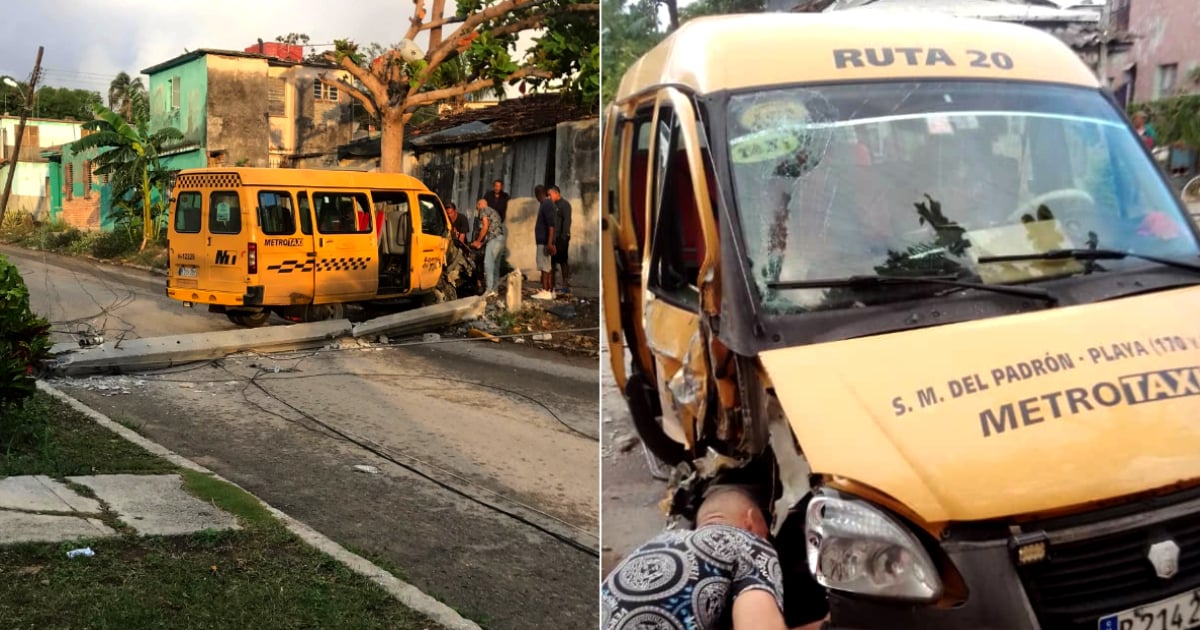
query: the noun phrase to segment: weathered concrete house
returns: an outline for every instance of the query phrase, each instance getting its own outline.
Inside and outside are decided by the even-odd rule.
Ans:
[[[347,74],[327,64],[303,61],[301,47],[260,43],[242,51],[203,49],[192,51],[142,70],[148,75],[152,130],[172,126],[183,132],[187,142],[167,156],[167,166],[173,170],[214,165],[269,167],[286,167],[305,157],[329,155],[332,160],[338,146],[350,141],[353,125],[350,100],[335,84],[322,82],[319,75],[348,78]]]
[[[1112,18],[1117,29],[1128,30],[1134,38],[1132,48],[1112,60],[1108,75],[1116,93],[1126,103],[1146,102],[1178,94],[1200,92],[1200,50],[1195,41],[1200,29],[1200,3],[1195,0],[1113,0]]]
[[[15,116],[0,116],[0,185],[6,180],[8,169],[16,165],[11,194],[6,212],[10,210],[31,214],[42,220],[58,220],[61,204],[55,206],[52,201],[55,193],[61,194],[63,185],[58,170],[45,152],[54,147],[77,140],[86,132],[82,130],[82,121],[28,118],[19,150],[14,144],[19,118]],[[91,167],[89,163],[74,172],[81,173]]]

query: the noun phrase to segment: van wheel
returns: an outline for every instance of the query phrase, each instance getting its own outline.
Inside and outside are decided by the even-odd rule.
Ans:
[[[422,296],[422,306],[430,306],[441,303],[456,300],[458,296],[455,286],[443,276],[435,289],[427,293]]]
[[[339,303],[329,303],[331,304],[309,305],[306,310],[305,322],[311,322],[326,321],[340,319],[344,317],[344,311],[343,304]]]
[[[265,310],[260,312],[226,312],[228,319],[237,325],[248,328],[254,328],[263,326],[269,320],[270,312]]]

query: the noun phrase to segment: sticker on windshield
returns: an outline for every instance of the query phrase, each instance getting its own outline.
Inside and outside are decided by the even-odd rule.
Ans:
[[[230,215],[230,203],[222,201],[217,204],[216,209],[216,221],[221,222],[225,222],[229,221]]]
[[[978,118],[972,115],[962,115],[958,116],[955,116],[952,120],[954,127],[961,130],[971,130],[978,129],[980,125]]]
[[[929,133],[939,135],[953,134],[954,130],[949,118],[945,116],[929,116],[926,120]]]
[[[745,128],[751,130],[758,130],[807,122],[810,118],[809,110],[804,104],[790,99],[788,100],[777,100],[754,104],[746,108],[739,116],[739,122]]]
[[[789,155],[794,155],[800,147],[801,141],[797,133],[793,130],[771,129],[733,139],[730,144],[732,161],[736,163],[745,164],[762,162]]]

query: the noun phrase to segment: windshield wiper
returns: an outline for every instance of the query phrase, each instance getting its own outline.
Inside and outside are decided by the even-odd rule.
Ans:
[[[773,289],[795,289],[840,287],[857,288],[893,285],[917,285],[922,284],[945,285],[969,289],[975,289],[1010,295],[1039,299],[1053,304],[1058,302],[1058,298],[1044,289],[1000,284],[988,284],[961,280],[952,275],[934,276],[901,276],[860,275],[841,278],[822,279],[799,281],[779,281],[767,283],[767,287]]]
[[[1163,265],[1200,273],[1200,264],[1186,262],[1174,259],[1112,249],[1056,249],[1038,253],[991,256],[983,256],[978,259],[978,263],[1014,262],[1040,260],[1057,260],[1072,259],[1082,261],[1109,260],[1119,260],[1128,257],[1139,259]]]

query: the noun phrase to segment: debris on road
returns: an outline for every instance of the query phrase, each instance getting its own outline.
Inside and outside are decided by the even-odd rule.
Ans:
[[[477,328],[472,328],[468,330],[468,336],[476,338],[482,338],[487,339],[495,343],[500,343],[500,339],[493,335]]]
[[[361,464],[353,466],[353,471],[360,472],[374,475],[375,474],[380,474],[380,469],[374,466]]]

